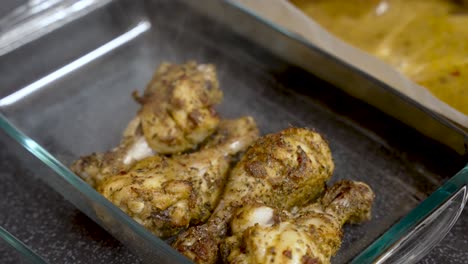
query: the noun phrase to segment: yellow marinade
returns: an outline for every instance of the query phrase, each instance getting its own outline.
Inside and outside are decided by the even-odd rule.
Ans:
[[[375,55],[391,65],[414,81],[427,88],[436,96],[461,112],[468,115],[468,9],[460,4],[461,1],[437,0],[385,0],[290,0],[294,4],[332,33],[353,45]]]

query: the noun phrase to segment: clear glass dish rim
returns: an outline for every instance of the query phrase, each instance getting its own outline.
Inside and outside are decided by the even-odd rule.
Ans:
[[[432,193],[417,206],[406,215],[393,225],[353,259],[350,263],[371,263],[379,257],[408,233],[419,223],[431,214],[435,210],[445,203],[448,199],[458,192],[462,188],[468,185],[468,165],[467,165],[455,175],[448,180],[441,186],[437,190]]]
[[[29,247],[20,240],[10,233],[5,229],[1,226],[0,227],[0,239],[4,240],[6,244],[10,246],[10,247],[21,255],[23,259],[28,261],[28,262],[40,264],[47,264],[47,262],[39,255],[35,252]]]
[[[5,132],[22,146],[74,187],[84,195],[107,209],[123,223],[127,225],[137,234],[153,244],[160,249],[170,252],[180,263],[190,263],[186,258],[179,254],[173,249],[167,243],[155,236],[110,202],[72,172],[44,148],[12,124],[3,114],[0,108],[0,126]],[[452,177],[409,213],[381,235],[356,257],[353,259],[353,263],[368,263],[375,259],[385,252],[391,245],[400,239],[415,225],[444,203],[450,197],[458,191],[459,189],[468,184],[468,164],[459,173]],[[298,35],[276,24],[270,22],[259,16],[253,12],[232,0],[222,0],[226,3],[250,15],[260,22],[265,24],[274,29],[278,32],[305,45],[310,48],[322,53],[327,56],[334,57],[325,53]],[[348,67],[352,68],[356,73],[361,74],[379,83],[381,87],[397,94],[400,98],[409,102],[435,118],[445,125],[460,131],[459,127],[454,127],[448,120],[432,112],[408,97],[376,79],[363,72],[359,69],[340,60],[344,64]],[[29,254],[35,254],[32,250]],[[23,255],[23,251],[19,250]]]

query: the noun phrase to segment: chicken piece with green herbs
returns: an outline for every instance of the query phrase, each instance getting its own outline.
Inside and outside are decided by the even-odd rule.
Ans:
[[[332,186],[318,202],[299,209],[295,212],[291,213],[260,204],[251,204],[238,209],[231,223],[231,231],[233,235],[225,240],[221,247],[222,255],[225,263],[240,264],[285,264],[314,263],[321,264],[330,263],[330,259],[339,249],[343,235],[341,227],[346,223],[358,223],[370,219],[370,215],[374,194],[370,187],[364,183],[344,180],[339,182]]]
[[[325,183],[333,173],[334,166],[330,150],[327,143],[320,134],[304,128],[289,128],[280,132],[267,135],[257,140],[247,151],[231,172],[223,195],[217,207],[207,223],[189,229],[179,235],[172,246],[192,260],[198,263],[214,263],[218,260],[219,244],[225,238],[229,223],[235,209],[245,204],[257,201],[274,208],[287,210],[297,206],[305,205],[317,198],[324,191]]]
[[[259,133],[253,118],[248,117],[231,120],[223,120],[220,124],[218,130],[207,143],[198,151],[190,154],[174,155],[170,157],[156,155],[137,162],[128,172],[108,178],[96,188],[99,192],[129,215],[156,235],[160,237],[167,237],[172,236],[191,225],[199,224],[207,220],[218,202],[224,187],[231,162],[236,154],[244,150],[257,138]]]
[[[148,145],[143,135],[140,123],[140,119],[136,116],[128,125],[123,134],[123,138],[119,146],[107,152],[101,153],[93,153],[87,156],[82,157],[71,165],[71,170],[93,187],[97,186],[109,177],[118,174],[127,170],[137,161],[156,154]]]
[[[141,107],[137,115],[129,124],[124,133],[122,141],[116,148],[104,153],[95,153],[82,157],[71,165],[71,170],[94,187],[111,176],[128,170],[135,162],[156,154],[177,154],[194,149],[215,131],[219,123],[219,118],[213,107],[222,100],[222,93],[219,87],[214,66],[210,64],[197,64],[193,62],[180,65],[164,63],[158,68],[142,97],[135,96]]]
[[[137,115],[141,120],[143,134],[151,148],[159,154],[175,154],[194,149],[216,130],[220,120],[213,107],[221,102],[223,95],[218,82],[214,65],[208,64],[201,64],[191,61],[181,65],[166,63],[160,65],[144,92],[143,96],[134,95],[136,99],[142,105]]]

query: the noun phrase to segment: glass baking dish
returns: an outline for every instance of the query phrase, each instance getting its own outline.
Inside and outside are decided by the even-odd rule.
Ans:
[[[291,125],[312,127],[328,138],[336,166],[332,182],[344,178],[364,181],[371,185],[377,195],[371,221],[357,226],[346,226],[343,244],[332,263],[415,262],[444,237],[458,218],[467,200],[468,169],[466,165],[466,132],[378,81],[316,48],[290,32],[264,21],[230,1],[206,0],[202,3],[193,1],[92,1],[33,1],[12,13],[7,25],[3,25],[0,40],[0,84],[0,128],[43,162],[43,168],[30,167],[45,181],[78,208],[134,251],[146,262],[171,263],[186,263],[190,262],[166,243],[151,234],[76,176],[66,167],[79,157],[92,152],[108,150],[118,143],[122,130],[138,109],[131,97],[131,91],[143,89],[157,66],[163,61],[182,62],[193,60],[215,64],[225,98],[218,109],[226,117],[253,115],[263,133],[277,131]],[[22,153],[17,157],[26,168],[31,162]]]

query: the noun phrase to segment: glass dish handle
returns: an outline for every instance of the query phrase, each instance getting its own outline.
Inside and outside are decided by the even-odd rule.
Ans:
[[[12,50],[38,38],[67,23],[76,19],[94,9],[111,1],[109,0],[30,0],[18,7],[4,17],[0,19],[0,57]]]
[[[374,263],[415,263],[423,257],[447,235],[458,219],[465,206],[468,197],[467,186],[465,185],[438,208],[425,218],[414,228],[392,246],[377,259]]]

